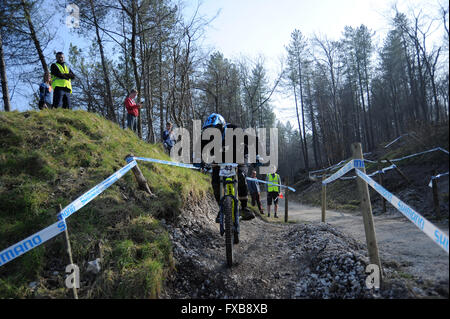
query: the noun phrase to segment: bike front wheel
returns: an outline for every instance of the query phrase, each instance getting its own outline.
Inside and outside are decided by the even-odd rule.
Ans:
[[[226,254],[227,266],[232,268],[233,256],[233,215],[232,217],[233,209],[233,199],[230,197],[225,197],[223,204],[225,228],[225,234]]]

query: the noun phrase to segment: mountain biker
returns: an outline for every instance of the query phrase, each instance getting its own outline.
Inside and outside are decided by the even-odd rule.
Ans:
[[[247,163],[238,165],[238,198],[241,204],[243,215],[248,217],[245,219],[251,219],[255,217],[254,215],[247,206],[248,198],[248,189],[246,181],[246,175],[248,168]],[[227,145],[225,145],[225,134],[227,128],[236,128],[236,126],[230,123],[226,123],[225,119],[219,114],[212,112],[202,126],[202,132],[208,128],[216,128],[220,130],[222,134],[222,162],[225,162],[225,149]],[[212,178],[211,182],[215,198],[218,204],[220,205],[221,194],[220,193],[220,178],[219,174],[220,170],[220,166],[213,166],[212,171]],[[203,150],[204,146],[212,141],[213,137],[209,140],[201,140],[201,149]],[[235,162],[237,145],[233,142],[233,162]],[[248,154],[248,148],[244,138],[244,159]],[[216,218],[216,222],[219,223],[220,210]]]

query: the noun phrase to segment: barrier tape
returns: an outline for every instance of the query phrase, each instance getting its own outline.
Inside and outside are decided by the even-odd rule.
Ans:
[[[309,172],[309,176],[312,173],[325,171],[330,170],[332,170],[343,166],[345,162],[346,162],[350,159],[347,159],[343,160],[338,163],[333,165],[328,168],[312,171]],[[366,152],[368,153],[363,153],[363,156],[366,156],[372,154],[372,152]],[[313,176],[316,177],[322,177],[320,176]],[[370,161],[368,160],[364,159],[366,160],[364,161]],[[370,162],[372,162],[371,160]]]
[[[418,213],[409,206],[372,179],[367,175],[358,169],[356,169],[357,175],[361,178],[396,208],[406,217],[412,222],[423,232],[429,237],[437,244],[449,254],[449,239],[447,235]]]
[[[56,236],[65,230],[67,226],[64,219],[63,221],[58,221],[44,229],[11,246],[0,252],[0,267],[12,260],[18,257],[32,249],[42,244],[52,238]]]
[[[447,154],[448,156],[449,152],[448,151],[440,147],[438,147],[425,151],[413,154],[403,157],[395,159],[391,159],[390,161],[393,162],[400,161],[409,158],[421,155],[432,152],[437,151],[441,151]],[[386,163],[389,161],[385,160],[381,160],[382,163]]]
[[[199,169],[199,167],[197,167],[191,164],[180,163],[176,162],[161,160],[154,159],[150,158],[138,157],[132,157],[133,160],[138,160],[157,163],[175,166],[187,168]],[[268,184],[279,186],[284,188],[288,188],[290,190],[294,192],[296,191],[294,188],[287,186],[264,181],[248,177],[246,179],[248,180],[255,181],[263,183]],[[236,167],[240,164],[232,163],[224,163],[224,165],[228,165],[231,166]]]
[[[328,178],[321,182],[324,186],[325,185],[332,182],[337,179],[340,178],[354,168],[357,168],[364,167],[364,161],[360,159],[354,159],[350,161],[337,172]]]
[[[446,150],[440,147],[437,147],[432,149],[418,153],[413,154],[400,158],[398,158],[390,160],[392,162],[401,161],[401,160],[421,155],[431,152],[436,151],[441,151],[449,155],[449,151]],[[343,165],[342,163],[347,161],[348,160],[343,160],[343,161],[324,169],[312,171],[308,172],[311,177],[311,173],[321,172],[329,170],[335,169],[342,166]],[[373,163],[377,163],[377,161],[367,160],[369,159],[364,159],[365,162]],[[388,163],[388,161],[386,160],[381,160],[382,163]],[[312,176],[317,178],[322,176],[314,176],[314,175]],[[370,154],[368,153],[363,153],[366,154]]]
[[[17,243],[0,252],[0,266],[1,266],[54,237],[66,229],[65,219],[70,216],[90,202],[113,184],[137,164],[136,160],[140,160],[187,168],[200,169],[192,165],[148,158],[138,157],[128,157],[127,160],[128,164],[121,168],[106,179],[89,190],[80,196],[68,205],[57,214],[57,222]]]
[[[367,175],[370,177],[372,177],[376,175],[382,173],[383,175],[386,171],[391,170],[397,167],[395,164],[393,164],[388,167],[386,167],[380,170],[374,172],[370,174]],[[342,177],[339,179],[343,180],[346,180],[355,179],[356,177],[357,176],[353,176],[349,177]]]
[[[283,188],[287,188],[292,191],[295,192],[297,191],[294,188],[287,186],[279,184],[278,184],[271,182],[261,180],[253,178],[247,177],[246,179],[250,181],[261,182],[261,183],[273,185],[282,187]]]
[[[440,147],[438,147],[437,150],[439,150],[447,154],[448,155],[449,155],[449,151],[446,150]]]
[[[432,176],[430,181],[428,185],[430,187],[432,187],[432,181],[435,179],[437,179],[441,177],[449,175],[449,172],[444,173],[440,174],[439,174],[435,176]]]
[[[328,168],[312,171],[308,172],[311,174],[312,173],[325,171],[334,169],[339,167],[345,164],[342,163],[345,163],[348,159],[347,160],[343,160],[338,163],[333,165]]]
[[[139,157],[132,157],[133,160],[145,161],[150,162],[158,163],[168,165],[186,168],[195,169],[201,169],[191,164],[188,164],[176,162],[162,160],[149,158]],[[129,157],[127,160],[130,159]]]
[[[66,228],[65,219],[87,204],[114,183],[132,168],[138,164],[134,160],[82,195],[64,208],[57,216],[58,221],[44,229],[11,246],[0,252],[0,266],[1,266],[25,253],[63,232]]]
[[[134,160],[119,170],[97,185],[95,186],[68,205],[57,215],[58,220],[64,219],[68,217],[90,202],[92,200],[113,184],[131,169],[138,164]]]
[[[400,139],[405,136],[410,135],[407,133],[405,134],[404,134],[400,136],[385,146],[383,147],[386,148],[393,144]]]

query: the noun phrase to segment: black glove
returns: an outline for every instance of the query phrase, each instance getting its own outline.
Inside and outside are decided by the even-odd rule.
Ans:
[[[204,163],[202,162],[200,163],[194,163],[193,166],[199,168],[199,169],[203,169],[204,167]]]

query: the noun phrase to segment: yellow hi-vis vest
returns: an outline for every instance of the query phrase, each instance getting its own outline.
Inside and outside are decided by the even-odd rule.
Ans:
[[[280,177],[279,175],[275,173],[274,175],[272,174],[268,174],[267,177],[267,181],[270,182],[277,184],[281,184]],[[279,192],[279,186],[276,186],[271,184],[267,184],[267,191],[270,192]]]
[[[57,77],[52,74],[51,76],[52,80],[52,85],[53,89],[56,87],[65,87],[69,89],[71,94],[72,92],[71,80],[69,78],[68,80],[60,78]],[[58,63],[55,63],[59,70],[62,74],[67,74],[69,73],[69,69],[67,66],[67,64],[64,64],[64,68],[61,64]]]

